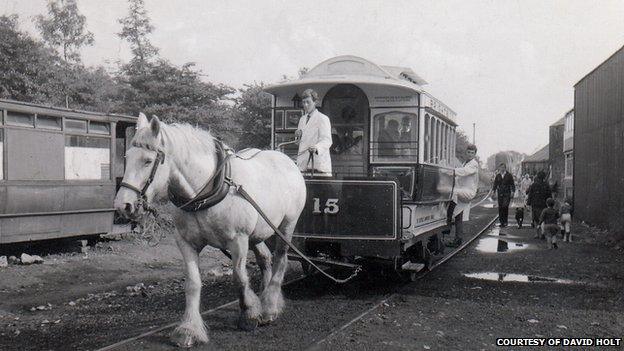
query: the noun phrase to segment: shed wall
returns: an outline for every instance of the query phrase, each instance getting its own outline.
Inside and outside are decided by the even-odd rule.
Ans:
[[[574,194],[575,216],[589,223],[612,228],[622,228],[624,221],[624,172],[624,50],[622,48],[578,83],[575,87],[574,165]]]

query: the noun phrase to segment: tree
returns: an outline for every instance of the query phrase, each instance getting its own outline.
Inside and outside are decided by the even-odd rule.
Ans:
[[[152,45],[148,37],[152,32],[154,28],[151,24],[149,18],[145,9],[143,0],[129,0],[129,11],[126,17],[119,19],[119,22],[122,26],[122,31],[117,35],[121,38],[129,42],[133,57],[131,64],[135,65],[139,69],[143,68],[151,59],[157,57],[158,49]]]
[[[239,90],[240,96],[235,100],[236,118],[235,120],[241,132],[237,146],[239,148],[249,147],[268,148],[271,140],[271,99],[270,95],[264,92],[265,85],[262,83],[245,84],[245,88]]]
[[[77,62],[80,61],[79,49],[85,45],[93,45],[93,34],[85,29],[86,18],[79,11],[75,0],[50,0],[48,3],[48,16],[47,18],[42,15],[36,16],[36,23],[37,27],[41,33],[43,39],[46,43],[60,52],[65,62],[73,61]]]
[[[58,80],[61,64],[56,56],[40,42],[33,39],[27,34],[20,31],[17,27],[18,15],[0,16],[0,97],[5,98],[31,102],[57,103],[63,100],[62,96],[59,92]]]

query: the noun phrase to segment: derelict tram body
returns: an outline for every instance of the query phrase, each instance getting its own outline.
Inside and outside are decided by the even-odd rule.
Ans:
[[[456,114],[441,102],[423,90],[424,81],[409,68],[380,66],[356,56],[340,56],[322,62],[299,79],[280,82],[265,89],[273,96],[272,113],[272,145],[275,149],[281,143],[293,140],[302,111],[300,94],[309,87],[319,93],[319,110],[331,119],[333,145],[330,149],[333,173],[331,177],[306,177],[308,195],[306,205],[294,233],[294,241],[305,253],[318,260],[337,262],[354,261],[360,258],[388,260],[398,269],[408,262],[427,263],[431,252],[441,249],[440,234],[446,227],[446,209],[452,194],[453,177],[439,171],[456,165],[455,152]],[[297,155],[297,145],[288,145],[283,151],[294,159]]]

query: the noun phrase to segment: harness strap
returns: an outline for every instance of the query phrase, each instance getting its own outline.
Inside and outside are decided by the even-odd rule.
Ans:
[[[249,202],[260,215],[275,232],[281,240],[304,260],[326,277],[337,283],[345,283],[352,279],[360,272],[361,268],[359,267],[348,277],[345,279],[339,279],[327,273],[319,267],[313,262],[288,240],[281,230],[274,225],[269,219],[259,206],[240,184],[239,185],[230,180],[228,180],[231,186],[233,186],[244,199]]]

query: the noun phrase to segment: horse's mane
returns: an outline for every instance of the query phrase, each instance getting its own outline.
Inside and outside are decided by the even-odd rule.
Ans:
[[[160,130],[163,146],[172,152],[181,156],[188,157],[195,153],[215,153],[214,136],[208,131],[198,127],[194,127],[186,123],[181,123],[167,124],[161,121],[160,124]],[[155,139],[151,137],[151,130],[147,129],[144,133],[137,133],[132,141],[133,145],[153,150],[159,149],[161,145],[154,145]]]

